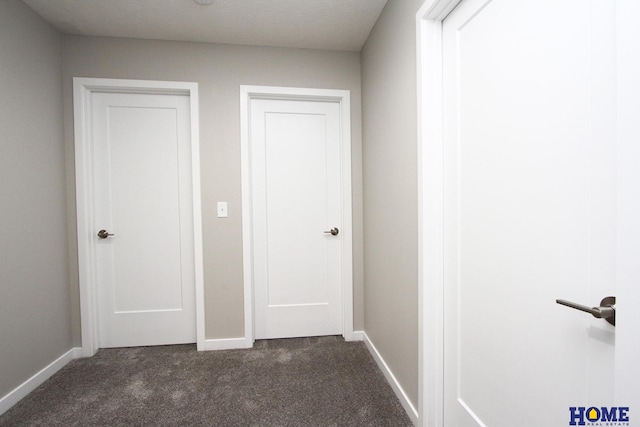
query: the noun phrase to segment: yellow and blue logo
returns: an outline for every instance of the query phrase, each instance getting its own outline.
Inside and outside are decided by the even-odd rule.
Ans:
[[[592,426],[629,426],[629,407],[598,407],[593,406],[589,407],[569,407],[570,417],[569,425],[574,426],[583,426],[587,425]]]

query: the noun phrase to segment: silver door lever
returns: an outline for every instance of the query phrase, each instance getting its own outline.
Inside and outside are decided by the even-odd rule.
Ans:
[[[599,307],[590,307],[568,301],[561,299],[557,299],[555,303],[562,305],[582,311],[592,314],[595,317],[604,319],[612,325],[615,326],[615,297],[610,296],[602,299]]]
[[[339,233],[339,229],[336,227],[335,227],[328,231],[324,231],[324,234],[330,234],[334,236],[338,235]]]
[[[113,236],[115,234],[109,233],[106,230],[102,229],[97,234],[98,237],[102,239],[105,239],[109,237],[109,236]]]

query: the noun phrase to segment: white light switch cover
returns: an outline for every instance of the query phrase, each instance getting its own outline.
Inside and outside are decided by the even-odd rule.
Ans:
[[[217,202],[217,217],[220,218],[224,218],[228,217],[228,206],[227,202]]]

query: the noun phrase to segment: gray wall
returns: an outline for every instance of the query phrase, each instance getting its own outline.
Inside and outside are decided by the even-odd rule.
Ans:
[[[0,5],[0,135],[0,343],[0,397],[5,395],[72,347],[70,320],[64,150],[63,138],[61,36],[19,0],[1,0]]]
[[[361,53],[363,105],[363,173],[364,187],[365,331],[385,360],[416,408],[418,400],[418,255],[417,122],[415,15],[424,0],[392,0],[388,2]]]
[[[352,162],[354,235],[354,328],[361,331],[364,325],[363,302],[362,207],[360,58],[358,53],[336,52],[158,41],[70,36],[65,36],[63,46],[65,138],[69,166],[67,173],[70,240],[74,259],[77,252],[74,208],[72,77],[92,77],[190,81],[199,82],[202,189],[205,273],[206,337],[210,339],[239,337],[244,336],[242,254],[239,85],[259,85],[346,89],[351,90],[352,120]],[[74,264],[72,278],[74,343],[80,345],[77,268]],[[229,201],[229,218],[217,219],[215,213],[216,201]]]

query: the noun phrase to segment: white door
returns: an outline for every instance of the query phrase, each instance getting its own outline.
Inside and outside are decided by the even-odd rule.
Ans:
[[[250,106],[250,152],[252,197],[253,265],[255,300],[255,339],[342,334],[342,247],[341,242],[342,214],[340,104],[336,102],[252,99]]]
[[[189,97],[183,95],[94,93],[92,97],[94,196],[94,212],[97,296],[100,347],[113,347],[191,343],[196,341],[195,293]],[[111,234],[105,237],[98,237],[99,229]]]
[[[445,231],[445,374],[445,426],[562,426],[594,421],[624,421],[630,414],[614,406],[614,367],[617,329],[606,321],[555,303],[558,297],[591,307],[598,306],[603,297],[616,295],[616,230],[615,0],[465,0],[443,21]]]

